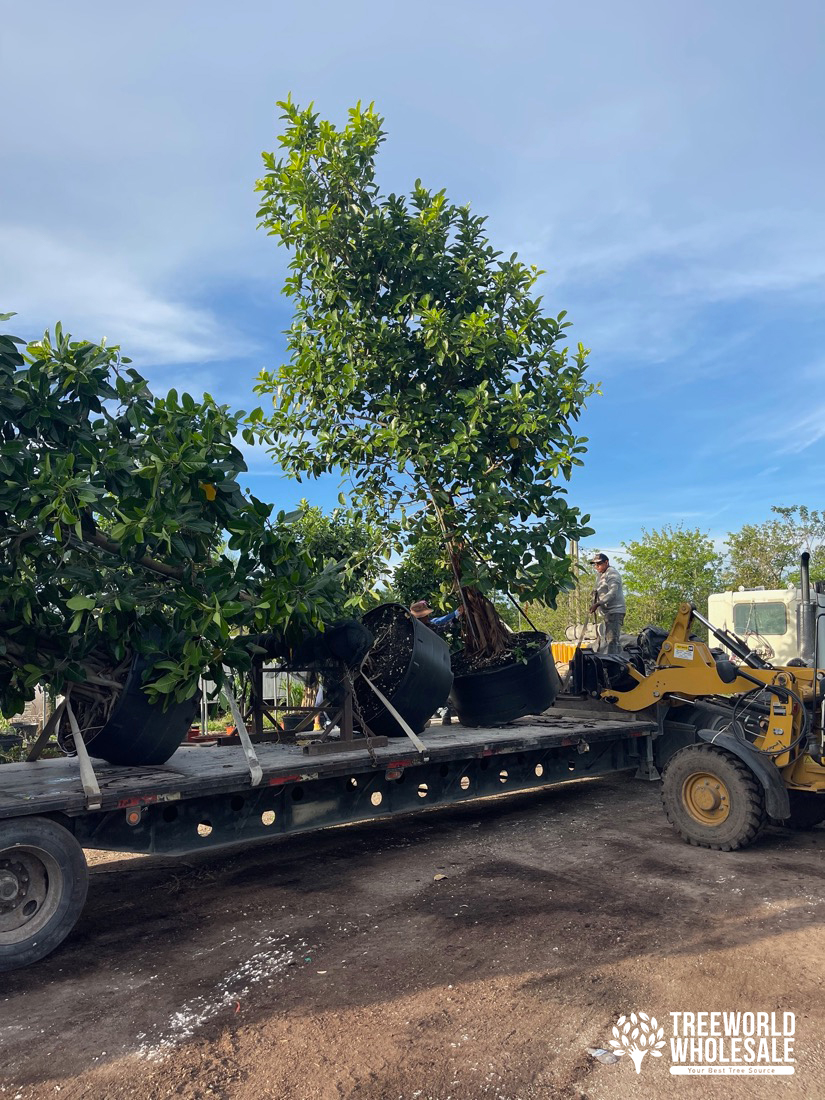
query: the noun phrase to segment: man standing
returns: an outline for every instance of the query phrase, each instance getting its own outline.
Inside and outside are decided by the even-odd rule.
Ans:
[[[610,566],[608,556],[599,552],[591,561],[599,575],[591,608],[592,613],[600,612],[603,618],[603,636],[607,644],[607,654],[619,654],[620,650],[619,640],[626,609],[621,576],[616,568]]]

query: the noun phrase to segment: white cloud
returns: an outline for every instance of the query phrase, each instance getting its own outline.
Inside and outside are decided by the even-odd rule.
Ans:
[[[748,34],[743,38],[740,16],[703,0],[693,6],[688,26],[665,5],[593,3],[581,8],[524,3],[514,20],[464,1],[437,8],[438,36],[432,37],[427,2],[416,21],[388,8],[376,19],[368,2],[282,11],[260,0],[237,10],[214,3],[168,5],[156,0],[116,12],[95,4],[84,14],[51,1],[49,19],[20,5],[7,23],[1,72],[10,92],[28,78],[29,43],[36,40],[41,73],[6,121],[4,186],[17,223],[72,254],[61,263],[24,255],[37,316],[67,316],[62,303],[126,344],[135,337],[148,356],[187,361],[220,357],[227,342],[210,314],[191,305],[192,288],[234,278],[266,278],[284,259],[254,227],[253,181],[260,169],[259,148],[275,146],[276,99],[292,88],[301,104],[316,96],[322,115],[341,120],[352,101],[375,97],[390,133],[381,158],[381,179],[405,191],[415,176],[490,214],[496,240],[548,269],[548,303],[562,296],[592,346],[648,362],[674,357],[684,346],[685,330],[703,305],[818,286],[825,275],[825,231],[818,230],[822,147],[812,140],[819,97],[807,82],[816,75],[817,7],[808,3],[782,26],[768,10],[748,12]],[[118,57],[102,91],[96,67],[76,66],[68,43],[81,42],[86,55]],[[429,58],[432,80],[410,84],[410,71]],[[58,235],[66,224],[78,228],[79,240]],[[13,283],[8,308],[24,309]],[[486,79],[493,63],[502,80]],[[284,47],[272,54],[273,35]]]
[[[0,223],[0,299],[3,311],[16,311],[27,329],[61,320],[65,329],[78,338],[121,344],[126,354],[142,363],[179,364],[210,361],[254,352],[254,345],[231,331],[209,311],[181,301],[128,265],[126,259],[110,254],[84,241],[70,241],[32,229]]]
[[[748,466],[752,468],[754,459],[760,468],[752,471],[751,476],[761,478],[772,478],[784,468],[773,461],[782,456],[795,456],[816,445],[825,437],[825,400],[816,400],[812,391],[803,411],[794,414],[795,405],[792,401],[785,406],[769,406],[763,402],[755,413],[738,420],[735,431],[720,434],[705,442],[701,449],[702,456],[719,456],[742,455],[744,446]],[[812,487],[809,476],[802,480],[809,492]],[[796,387],[792,392],[797,393],[804,399],[805,391]],[[767,397],[768,403],[780,400],[772,394]]]
[[[696,219],[675,205],[666,214],[650,209],[608,210],[595,220],[563,217],[521,248],[526,252],[547,251],[551,258],[550,279],[554,284],[600,283],[623,279],[628,270],[658,265],[656,292],[683,296],[688,293],[705,301],[808,286],[825,280],[825,229],[812,211],[758,209],[747,212],[729,211],[711,218]]]
[[[825,402],[820,401],[800,416],[790,419],[787,423],[768,431],[768,439],[776,441],[778,454],[797,455],[825,438]]]
[[[751,335],[741,324],[708,345],[695,321],[711,306],[781,297],[787,302],[805,302],[814,294],[818,300],[825,285],[825,222],[812,210],[726,212],[711,219],[694,220],[676,204],[667,214],[630,207],[587,218],[578,217],[574,206],[539,233],[517,245],[520,255],[548,269],[540,284],[550,309],[568,307],[574,326],[569,335],[574,343],[581,339],[597,353],[599,361],[621,359],[626,370],[628,357],[640,367],[669,360],[678,364],[685,352],[690,353],[690,381],[695,382],[699,372],[716,370]],[[665,381],[678,385],[678,376]]]

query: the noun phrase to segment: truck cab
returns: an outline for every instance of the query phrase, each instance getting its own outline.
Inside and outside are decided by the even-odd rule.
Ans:
[[[716,625],[737,635],[764,659],[782,667],[794,659],[805,658],[804,631],[802,611],[803,599],[801,590],[794,587],[783,589],[743,589],[709,595],[708,603],[708,618]]]

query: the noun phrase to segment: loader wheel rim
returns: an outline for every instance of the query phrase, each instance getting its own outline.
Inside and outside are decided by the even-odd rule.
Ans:
[[[694,820],[703,825],[719,826],[727,820],[731,809],[730,794],[727,786],[723,780],[713,773],[701,771],[692,774],[684,781],[682,789],[682,800],[687,811]]]

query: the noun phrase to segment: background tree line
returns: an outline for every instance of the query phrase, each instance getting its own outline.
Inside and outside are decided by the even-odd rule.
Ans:
[[[811,580],[825,580],[825,514],[800,505],[772,507],[770,519],[758,524],[746,524],[737,531],[729,533],[721,548],[707,533],[695,528],[665,526],[659,531],[643,531],[641,539],[622,544],[623,572],[628,604],[626,630],[634,632],[650,622],[668,627],[681,601],[687,599],[706,611],[708,595],[713,592],[762,587],[768,589],[784,588],[800,580],[799,558],[804,549],[811,554]]]
[[[811,555],[811,580],[825,580],[825,514],[800,505],[771,507],[772,518],[757,524],[748,524],[728,534],[721,546],[705,531],[680,525],[666,525],[658,530],[643,530],[641,538],[623,543],[614,563],[622,573],[627,601],[626,632],[635,633],[649,623],[667,627],[671,624],[681,602],[688,599],[705,612],[710,593],[745,588],[782,588],[800,582],[799,554],[806,549]],[[560,594],[556,608],[530,607],[531,616],[555,638],[564,638],[566,626],[584,621],[596,577],[587,565],[581,565],[578,590]]]
[[[729,533],[721,545],[700,528],[666,525],[659,529],[643,530],[641,537],[621,544],[621,553],[614,556],[624,580],[628,609],[625,625],[627,632],[636,632],[649,623],[668,627],[682,601],[687,599],[706,611],[708,597],[712,592],[760,587],[771,589],[799,583],[799,557],[804,549],[811,554],[811,580],[825,580],[825,513],[799,505],[771,507],[771,518]],[[341,511],[325,517],[319,509],[306,507],[296,526],[310,555],[328,560],[350,560],[347,578],[351,600],[362,607],[394,599],[407,605],[417,598],[429,598],[436,604],[436,594],[448,579],[440,548],[433,539],[422,539],[409,549],[393,569],[380,551],[381,531],[370,528],[364,519]],[[524,609],[535,626],[562,640],[568,627],[584,623],[596,577],[587,560],[591,553],[582,551],[577,570],[580,584],[559,594],[555,607],[540,603],[530,603]],[[502,616],[511,626],[526,625],[503,592],[494,600]]]

